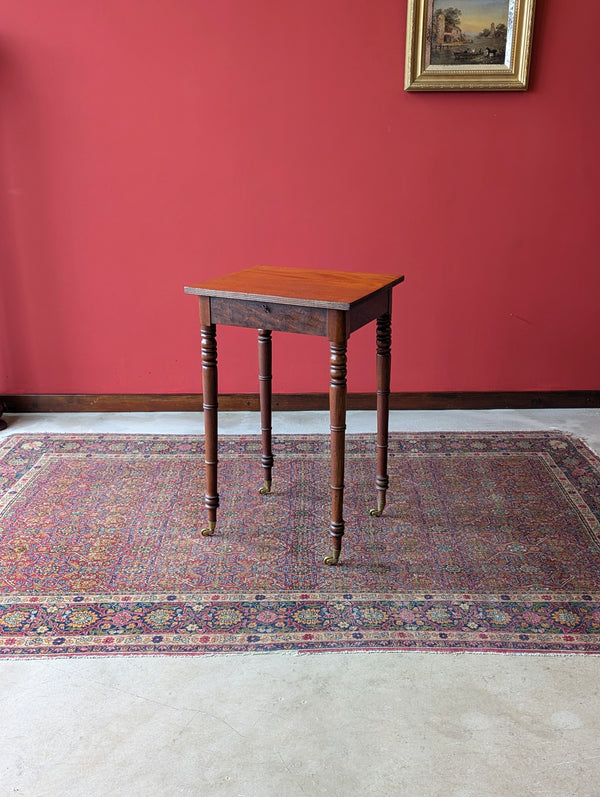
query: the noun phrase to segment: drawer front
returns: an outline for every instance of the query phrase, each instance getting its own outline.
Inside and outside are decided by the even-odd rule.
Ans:
[[[212,323],[255,328],[327,336],[327,312],[326,308],[302,307],[292,305],[217,297],[210,297],[210,314]]]

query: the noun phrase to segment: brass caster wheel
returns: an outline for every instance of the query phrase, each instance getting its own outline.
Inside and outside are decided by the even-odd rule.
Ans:
[[[201,531],[201,535],[204,537],[209,537],[214,535],[215,528],[216,526],[216,522],[210,521],[209,520],[208,526],[207,528],[203,528]]]
[[[263,485],[259,490],[259,494],[264,495],[268,495],[271,491],[271,486],[272,482],[270,481],[265,480],[264,484]]]
[[[339,560],[340,552],[338,551],[333,551],[331,555],[324,557],[323,563],[329,566],[333,566],[337,564]]]
[[[377,508],[369,510],[369,515],[373,517],[381,517],[384,511],[386,504],[385,497],[379,497],[377,503]]]

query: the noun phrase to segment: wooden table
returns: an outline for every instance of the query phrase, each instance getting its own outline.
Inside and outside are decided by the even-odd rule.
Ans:
[[[344,531],[343,507],[346,410],[347,340],[353,331],[376,319],[377,405],[377,507],[370,512],[379,517],[385,507],[388,484],[387,453],[390,380],[391,318],[392,288],[403,280],[403,276],[315,270],[301,270],[260,266],[208,280],[185,288],[185,293],[199,295],[202,347],[203,406],[205,426],[206,506],[209,526],[201,531],[205,537],[215,532],[219,496],[217,489],[218,435],[217,415],[218,409],[216,324],[257,328],[258,334],[260,407],[261,417],[263,485],[259,491],[264,494],[271,492],[273,460],[271,436],[271,334],[272,330],[316,335],[328,338],[330,350],[330,394],[331,478],[332,503],[330,529],[333,550],[323,561],[331,566],[338,563]]]

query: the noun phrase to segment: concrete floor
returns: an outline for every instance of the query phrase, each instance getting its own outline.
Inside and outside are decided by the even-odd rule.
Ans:
[[[405,653],[231,655],[187,658],[142,657],[0,662],[0,795],[81,797],[191,795],[265,797],[307,795],[400,795],[410,797],[498,797],[518,795],[600,797],[600,656]],[[516,430],[561,429],[581,437],[600,455],[600,410],[392,412],[391,430]],[[190,413],[85,414],[7,416],[9,433],[55,431],[72,432],[201,433],[202,416]],[[274,415],[274,432],[328,432],[328,413],[279,414]],[[257,432],[260,422],[252,413],[221,414],[221,433]],[[375,427],[374,413],[355,412],[348,415],[348,432],[372,431]]]

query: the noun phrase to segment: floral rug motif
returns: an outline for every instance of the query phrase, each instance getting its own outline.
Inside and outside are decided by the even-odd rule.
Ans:
[[[375,436],[348,434],[346,448],[345,534],[339,566],[327,567],[321,561],[329,549],[329,436],[276,435],[273,492],[261,497],[260,437],[221,437],[219,449],[219,489],[221,500],[215,536],[204,539],[204,446],[202,436],[78,435],[4,435],[0,442],[0,656],[17,657],[291,651],[405,650],[600,653],[600,459],[580,441],[556,432],[395,434],[390,434],[388,503],[381,519],[368,515],[375,502]]]

